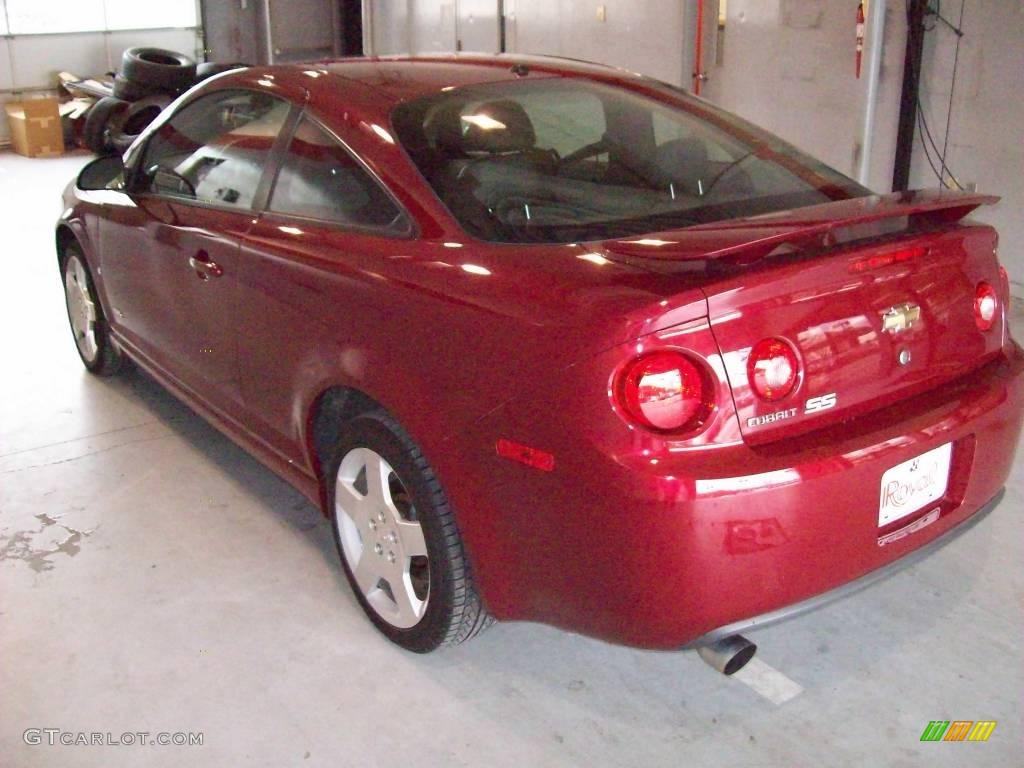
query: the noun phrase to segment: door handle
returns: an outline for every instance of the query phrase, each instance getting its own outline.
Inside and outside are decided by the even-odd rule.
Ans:
[[[206,280],[212,277],[220,277],[224,274],[224,270],[220,265],[213,261],[205,251],[200,251],[194,256],[189,258],[189,266],[196,274],[199,279]]]

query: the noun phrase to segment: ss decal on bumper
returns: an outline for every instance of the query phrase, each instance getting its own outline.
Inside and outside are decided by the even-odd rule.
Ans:
[[[811,398],[805,402],[804,414],[811,414],[831,409],[837,405],[837,396],[835,392]],[[793,408],[747,419],[747,427],[752,428],[774,423],[797,416],[797,408]]]
[[[834,408],[837,404],[837,393],[830,393],[820,396],[811,398],[806,401],[804,412],[807,414],[816,413]]]

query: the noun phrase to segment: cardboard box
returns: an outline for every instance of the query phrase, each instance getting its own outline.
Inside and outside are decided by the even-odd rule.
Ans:
[[[64,151],[63,133],[56,98],[42,98],[9,102],[4,105],[10,128],[12,147],[18,153],[28,157],[49,157],[61,155]]]

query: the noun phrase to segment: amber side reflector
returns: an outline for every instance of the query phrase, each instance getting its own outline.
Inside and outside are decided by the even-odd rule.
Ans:
[[[873,256],[855,261],[850,264],[850,271],[859,273],[884,267],[893,264],[907,261],[921,257],[927,254],[928,248],[921,246],[915,246]]]
[[[496,444],[496,452],[500,456],[540,470],[549,472],[553,470],[555,461],[553,454],[516,442],[505,439],[499,439]]]

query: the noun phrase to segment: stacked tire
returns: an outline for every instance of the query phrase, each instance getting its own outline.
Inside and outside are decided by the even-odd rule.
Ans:
[[[83,140],[87,148],[99,154],[122,153],[172,100],[197,82],[217,74],[244,66],[243,64],[205,63],[198,65],[189,57],[170,50],[147,47],[138,47],[125,50],[119,69],[114,78],[112,96],[102,98],[92,106],[86,116],[83,132]]]
[[[138,47],[126,50],[114,79],[112,96],[102,98],[94,104],[87,115],[83,131],[84,144],[98,154],[122,153],[171,101],[195,82],[197,65],[191,58],[176,52],[158,48]]]

